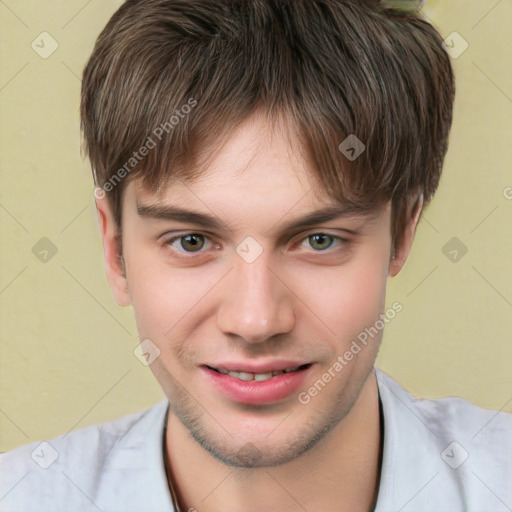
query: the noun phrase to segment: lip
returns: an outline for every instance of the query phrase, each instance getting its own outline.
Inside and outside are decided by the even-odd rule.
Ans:
[[[273,360],[271,361],[263,361],[258,363],[247,361],[234,361],[214,363],[209,363],[206,365],[217,369],[221,369],[229,371],[245,372],[250,373],[267,373],[275,371],[281,371],[287,369],[295,368],[312,363],[308,361],[286,360]]]
[[[309,375],[314,363],[299,363],[287,361],[278,361],[280,362],[257,364],[238,364],[206,365],[200,367],[209,384],[226,397],[235,402],[247,404],[269,404],[284,399],[297,392]],[[294,372],[281,374],[264,381],[244,381],[226,374],[219,373],[207,366],[224,369],[233,368],[228,371],[244,371],[250,373],[267,373],[300,366],[310,364],[307,368]]]

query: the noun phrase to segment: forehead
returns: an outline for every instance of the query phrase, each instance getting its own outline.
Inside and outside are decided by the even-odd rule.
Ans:
[[[225,201],[238,202],[243,199],[255,206],[260,205],[263,199],[278,199],[285,201],[297,200],[299,196],[314,195],[324,202],[330,201],[326,193],[322,193],[322,187],[292,127],[282,119],[271,122],[262,114],[254,114],[235,128],[222,143],[199,154],[198,165],[201,171],[195,179],[170,178],[161,192],[152,194],[141,186],[140,180],[135,182],[136,196],[148,200],[184,199],[193,194],[222,197]]]
[[[275,193],[283,192],[284,185],[296,184],[304,192],[311,190],[315,183],[315,174],[302,149],[296,133],[291,124],[281,117],[271,122],[266,116],[257,113],[245,120],[213,151],[200,155],[199,161],[208,162],[203,166],[204,171],[199,179],[187,184],[198,189],[203,189],[215,186],[224,187],[228,185],[242,189],[249,185],[264,188],[273,187]]]
[[[293,213],[308,213],[314,210],[344,207],[345,215],[360,216],[374,214],[379,208],[363,209],[349,203],[334,200],[324,189],[304,151],[293,129],[283,119],[273,122],[261,115],[253,115],[237,127],[222,144],[209,154],[200,155],[202,171],[194,180],[171,179],[159,193],[153,193],[144,189],[139,182],[130,183],[125,202],[134,202],[139,215],[155,218],[171,218],[176,212],[164,211],[165,207],[170,205],[178,208],[199,211],[220,219],[250,219],[256,216],[269,223]]]

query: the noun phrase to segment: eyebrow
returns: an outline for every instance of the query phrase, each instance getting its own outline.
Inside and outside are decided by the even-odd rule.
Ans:
[[[137,204],[137,212],[140,217],[160,220],[173,221],[200,226],[207,229],[219,230],[226,229],[230,231],[226,224],[216,216],[204,213],[186,209],[172,205],[157,204],[149,205]],[[369,221],[375,219],[378,215],[379,207],[366,208],[352,204],[335,204],[311,212],[301,217],[292,220],[281,227],[282,232],[288,232],[306,228],[326,222],[342,218],[353,217],[364,217]]]

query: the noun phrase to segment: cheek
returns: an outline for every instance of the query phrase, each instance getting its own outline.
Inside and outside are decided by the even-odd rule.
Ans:
[[[178,270],[154,260],[146,262],[139,253],[135,258],[127,259],[127,277],[133,308],[138,329],[141,336],[149,337],[159,343],[167,343],[177,331],[181,333],[181,337],[186,336],[186,330],[192,329],[191,324],[197,323],[197,317],[201,311],[201,299],[205,297],[216,282],[212,271],[192,269],[184,269]]]
[[[148,337],[160,339],[172,328],[177,319],[181,317],[180,313],[186,301],[183,296],[183,292],[187,293],[188,288],[183,284],[183,277],[178,273],[172,274],[169,269],[159,262],[149,259],[145,259],[140,253],[126,258],[127,278],[134,312],[138,328],[140,334]]]
[[[307,297],[306,304],[325,324],[338,337],[345,340],[352,339],[366,327],[373,324],[382,312],[385,306],[385,294],[387,282],[387,262],[376,248],[374,254],[370,251],[356,255],[352,261],[346,265],[331,268],[327,271],[315,275],[314,283],[306,277],[303,283],[304,297]]]

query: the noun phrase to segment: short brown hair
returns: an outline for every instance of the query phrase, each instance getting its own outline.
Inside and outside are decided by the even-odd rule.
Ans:
[[[392,201],[392,235],[395,249],[401,239],[406,220],[406,207],[415,195],[422,193],[426,204],[431,200],[438,186],[450,128],[455,87],[452,67],[437,30],[416,11],[387,8],[375,0],[127,0],[115,13],[101,33],[83,75],[81,114],[85,153],[90,159],[96,185],[105,188],[115,219],[120,229],[122,192],[128,180],[138,177],[146,189],[157,192],[174,177],[187,181],[200,176],[199,153],[207,148],[215,148],[241,122],[260,109],[273,119],[285,114],[290,121],[321,185],[330,197],[369,208]],[[338,147],[350,135],[354,135],[366,146],[362,154],[352,162]],[[156,126],[166,133],[141,159],[133,160],[134,151],[153,140]],[[184,105],[195,102],[193,111],[184,116]]]

